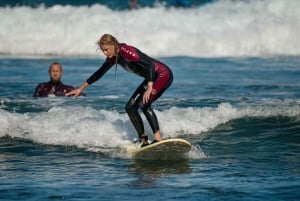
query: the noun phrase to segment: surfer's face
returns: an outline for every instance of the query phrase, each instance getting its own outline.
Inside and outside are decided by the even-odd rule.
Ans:
[[[116,49],[114,45],[101,45],[101,47],[100,47],[103,52],[103,53],[106,57],[111,58],[116,55],[116,53],[115,49]]]
[[[56,65],[56,63],[54,66],[53,64],[49,70],[49,75],[52,81],[55,82],[59,82],[62,76],[62,69],[60,65]]]

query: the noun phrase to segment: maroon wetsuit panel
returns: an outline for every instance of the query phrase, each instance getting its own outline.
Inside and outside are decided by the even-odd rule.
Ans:
[[[156,79],[153,84],[152,88],[153,88],[151,93],[149,101],[152,102],[157,99],[160,94],[165,90],[166,85],[169,84],[170,79],[173,79],[171,74],[168,68],[164,68],[166,67],[160,63],[155,63],[155,71],[157,72],[157,76]]]

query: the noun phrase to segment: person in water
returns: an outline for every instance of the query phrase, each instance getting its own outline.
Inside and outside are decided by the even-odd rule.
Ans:
[[[50,80],[49,82],[39,83],[35,90],[34,94],[32,95],[35,97],[48,97],[61,96],[65,96],[66,93],[72,91],[70,90],[76,89],[72,86],[63,84],[61,81],[61,79],[63,72],[62,66],[60,63],[56,62],[53,62],[49,67],[48,73],[49,73]],[[79,95],[83,95],[85,94],[81,94]]]
[[[144,125],[141,117],[138,111],[139,107],[141,109],[150,125],[153,132],[153,143],[157,142],[162,140],[159,127],[158,121],[155,113],[151,107],[151,104],[160,97],[171,84],[173,80],[173,74],[169,67],[161,62],[150,57],[135,47],[123,43],[119,43],[115,37],[109,34],[105,34],[98,40],[97,44],[107,58],[100,68],[95,72],[78,88],[66,94],[66,96],[73,95],[76,97],[87,87],[99,79],[111,68],[119,64],[126,70],[144,78],[144,81],[140,84],[127,103],[125,108],[128,115],[138,134],[142,147],[148,145],[149,145],[148,137],[144,129]]]
[[[132,10],[133,9],[138,9],[140,7],[137,0],[129,0],[128,5],[128,9]]]

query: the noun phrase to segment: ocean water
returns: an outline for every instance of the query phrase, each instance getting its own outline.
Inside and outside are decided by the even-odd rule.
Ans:
[[[103,4],[79,5],[9,6],[0,7],[0,191],[0,200],[141,200],[250,200],[286,200],[291,201],[298,200],[300,196],[300,56],[298,36],[300,26],[299,1],[272,0],[234,1],[225,0],[211,2],[188,9],[165,8],[161,6],[147,7],[132,11],[115,9]],[[124,110],[125,103],[142,80],[118,67],[116,75],[113,68],[103,78],[86,89],[87,96],[74,99],[67,97],[32,98],[36,84],[49,80],[47,72],[49,64],[55,61],[62,63],[64,69],[63,82],[77,87],[102,65],[104,58],[94,43],[106,32],[114,34],[122,41],[136,46],[148,54],[166,63],[174,71],[174,84],[153,106],[157,114],[164,138],[179,137],[190,141],[193,147],[186,161],[134,161],[123,149],[131,145],[136,134]],[[146,122],[146,131],[151,134],[151,130]]]

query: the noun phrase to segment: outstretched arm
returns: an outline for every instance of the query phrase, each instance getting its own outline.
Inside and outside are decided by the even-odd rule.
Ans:
[[[113,65],[113,63],[111,63],[105,62],[102,66],[87,79],[80,87],[69,92],[65,94],[65,96],[69,96],[74,95],[73,99],[74,98],[80,95],[83,90],[90,85],[102,77]]]
[[[80,95],[83,90],[90,85],[89,84],[88,82],[84,82],[80,87],[69,92],[65,94],[65,96],[69,96],[74,95],[73,99],[74,98]]]

